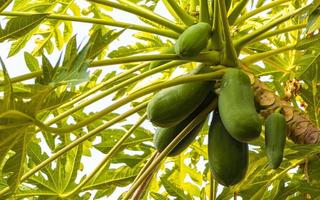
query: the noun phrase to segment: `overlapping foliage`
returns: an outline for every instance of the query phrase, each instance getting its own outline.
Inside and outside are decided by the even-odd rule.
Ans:
[[[172,46],[179,35],[186,27],[201,18],[207,18],[199,10],[199,0],[162,0],[119,0],[115,1],[101,0],[76,1],[71,0],[0,0],[1,27],[0,32],[0,46],[10,43],[10,49],[2,49],[9,58],[24,54],[25,64],[29,72],[21,76],[11,77],[9,72],[19,69],[24,63],[14,66],[8,66],[5,59],[1,58],[0,141],[0,199],[83,199],[116,198],[125,195],[126,187],[136,180],[156,156],[152,140],[154,130],[145,118],[145,106],[153,92],[177,83],[168,81],[181,71],[185,73],[195,67],[196,62],[211,62],[204,56],[194,57],[186,61],[173,54],[158,55],[161,49]],[[263,81],[282,98],[290,101],[293,107],[305,113],[316,126],[320,127],[320,72],[319,1],[294,0],[258,1],[233,0],[229,11],[230,35],[240,54],[239,66]],[[273,170],[267,166],[262,136],[251,144],[249,169],[246,178],[240,184],[227,188],[215,185],[207,164],[207,124],[200,134],[187,150],[178,156],[164,159],[155,167],[149,183],[139,190],[142,199],[231,199],[235,194],[245,199],[320,199],[318,145],[302,145],[287,141],[283,162],[278,170]],[[141,24],[115,20],[114,14],[120,10],[131,13]],[[82,39],[74,30],[75,26],[90,24],[90,29]],[[176,60],[152,69],[148,69],[151,60]],[[163,6],[171,16],[163,16],[152,11]],[[83,173],[88,164],[88,156],[95,168]],[[119,40],[129,40],[122,46],[116,46]],[[236,20],[233,11],[239,9]],[[100,160],[94,155],[102,155]]]

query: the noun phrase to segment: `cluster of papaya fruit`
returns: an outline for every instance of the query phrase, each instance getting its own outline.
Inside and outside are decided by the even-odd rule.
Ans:
[[[215,99],[218,98],[218,106],[213,112],[208,134],[208,157],[210,169],[216,181],[225,186],[230,186],[238,183],[245,177],[248,165],[249,149],[248,151],[249,142],[259,137],[262,130],[261,119],[256,110],[253,93],[248,75],[240,69],[234,68],[228,68],[221,81],[219,95],[215,94],[214,81],[195,81],[170,87],[162,90],[155,94],[149,103],[147,109],[147,114],[148,118],[157,128],[154,138],[154,143],[155,147],[159,152],[163,151],[178,134],[202,111]],[[286,124],[284,116],[279,113],[272,113],[265,121],[265,145],[266,153],[269,163],[272,168],[278,168],[282,161],[285,141],[286,129]],[[201,22],[186,29],[180,36],[176,42],[174,52],[183,57],[195,56],[205,49],[209,39],[211,28],[209,24]],[[168,156],[174,156],[179,154],[189,146],[194,140],[207,119],[205,119],[191,130],[170,152]],[[189,74],[199,74],[208,72],[208,66],[202,65]],[[163,64],[163,60],[157,63],[150,63],[154,66]]]

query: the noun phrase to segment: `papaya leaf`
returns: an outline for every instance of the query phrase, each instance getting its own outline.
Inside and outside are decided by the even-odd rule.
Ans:
[[[90,76],[89,81],[88,81],[84,84],[80,85],[80,87],[79,91],[82,93],[91,89],[98,85],[98,80],[100,77],[103,71],[102,69],[97,69],[90,73]]]
[[[177,198],[178,199],[191,199],[191,197],[188,193],[188,195],[185,194],[183,189],[179,188],[178,187],[178,186],[169,180],[166,179],[162,177],[160,178],[161,182],[168,193],[168,194]]]
[[[54,49],[54,46],[53,41],[49,40],[45,43],[44,49],[46,50],[48,54],[52,54]]]
[[[27,153],[28,155],[31,159],[29,163],[30,167],[34,165],[38,165],[39,164],[43,161],[49,158],[49,157],[46,152],[42,152],[40,145],[36,143],[32,142],[30,142],[28,146]],[[45,180],[43,185],[48,185],[46,184],[53,185],[54,183],[54,178],[53,171],[50,167],[50,165],[48,165],[44,167],[40,170],[48,177],[48,180]],[[42,174],[40,172],[39,176],[35,176],[30,180],[34,180],[32,181],[37,182],[39,178],[39,183],[42,183],[44,178],[40,175]]]
[[[134,167],[141,162],[152,153],[152,150],[148,144],[141,143],[141,144],[133,146],[128,146],[124,151],[117,154],[117,157],[114,157],[112,160],[113,163],[123,163],[127,165],[127,166]]]
[[[36,27],[44,20],[47,15],[48,14],[33,14],[35,15],[17,17],[10,19],[1,33],[0,38],[0,42],[4,41],[8,39],[16,39],[23,36]]]
[[[113,101],[118,100],[132,91],[138,83],[136,82],[134,83],[133,83],[129,85],[126,87],[124,87],[120,89],[117,91],[112,99]],[[126,76],[125,78],[127,78]]]
[[[184,190],[189,192],[187,193],[194,197],[200,197],[200,190],[197,185],[196,185],[192,183],[183,183],[182,187],[183,189]]]
[[[56,47],[60,50],[63,46],[65,42],[69,39],[72,33],[72,26],[70,22],[68,22],[60,20],[54,19],[56,20],[50,20],[48,31],[39,34],[42,36],[40,42],[37,42],[37,46],[35,48],[32,53],[34,55],[38,55],[42,53],[44,49],[53,49],[52,40],[54,37]],[[66,13],[70,7],[74,7],[73,8],[74,11],[77,7],[78,6],[74,5],[73,1],[66,2],[62,4],[61,4],[57,1],[55,2],[51,2],[51,6],[51,7],[55,7],[52,4],[59,4],[59,9],[54,13],[61,14],[61,15],[66,14]],[[43,7],[41,10],[42,13],[50,10],[53,8],[47,7]],[[62,34],[61,30],[61,26],[64,25],[64,31]]]
[[[63,156],[58,158],[57,162],[57,166],[53,169],[48,166],[42,169],[41,173],[37,175],[30,178],[30,183],[31,183],[37,186],[37,188],[41,188],[46,191],[49,191],[57,195],[62,192],[69,191],[76,187],[75,179],[77,175],[78,171],[80,167],[80,161],[82,154],[81,148],[82,149],[81,145],[67,153],[67,154]],[[40,147],[36,144],[32,144],[33,149],[28,151],[28,155],[35,159],[35,164],[38,163],[38,164],[45,160],[48,156],[44,153],[41,153]],[[38,195],[44,197],[48,195],[45,191],[43,194]]]
[[[116,163],[123,164],[123,163],[128,166],[130,167],[134,167],[142,161],[147,155],[148,154],[138,155],[130,155],[122,153],[117,153],[117,156],[112,159],[112,163]]]
[[[53,35],[55,39],[57,48],[60,50],[61,50],[64,44],[64,39],[60,29],[55,28],[53,31]]]
[[[58,195],[54,192],[45,188],[37,189],[30,189],[24,188],[24,190],[17,191],[15,195],[17,198],[22,199],[30,199],[35,196],[39,197],[39,199],[46,199],[50,200],[56,198],[57,198]],[[45,182],[45,179],[44,180]]]
[[[320,161],[316,158],[318,157],[314,157],[310,159],[309,159],[307,163],[306,164],[308,174],[309,182],[312,186],[317,188],[320,189],[320,179],[319,181],[320,174],[318,168]]]
[[[38,39],[37,44],[36,42],[36,47],[33,49],[32,54],[36,56],[43,54],[45,49],[50,55],[53,51],[54,47],[53,43],[51,39],[54,38],[55,38],[55,43],[57,47],[59,50],[63,47],[65,38],[64,40],[59,29],[54,26],[52,26],[50,32],[46,32],[41,34],[42,37]]]
[[[112,188],[113,191],[118,186],[123,187],[129,185],[134,179],[138,174],[141,169],[142,168],[138,167],[133,168],[126,166],[124,166],[116,169],[111,169],[105,168],[101,170],[101,172],[96,175],[87,185],[83,187],[83,191],[94,189],[103,189]]]
[[[116,188],[116,186],[111,186],[106,189],[104,189],[98,190],[93,199],[97,199],[104,198],[104,197],[112,195],[112,194]]]
[[[42,91],[38,91],[42,94],[47,94],[46,98],[43,100],[41,106],[39,107],[39,111],[44,112],[42,111],[51,110],[67,102],[78,93],[71,91],[65,90],[61,92],[53,91],[53,92],[50,90],[44,90]],[[40,100],[39,97],[38,100]]]
[[[161,47],[168,47],[173,45],[169,42],[165,43],[157,36],[155,36],[151,34],[145,33],[138,33],[134,35],[136,38],[144,41],[144,43],[140,42],[136,42],[135,44],[126,46],[121,46],[117,49],[109,53],[108,55],[110,58],[128,56],[136,54],[149,52],[157,50]]]
[[[267,0],[258,0],[257,4],[256,5],[257,8],[261,7],[265,2]],[[252,4],[254,4],[254,2],[256,1],[252,0]]]
[[[70,28],[70,22],[65,22],[61,20],[56,20],[50,19],[49,23],[45,24],[49,27],[45,31],[34,29],[30,31],[24,36],[14,42],[10,50],[9,56],[15,55],[18,51],[22,49],[30,39],[32,35],[37,34],[38,36],[35,48],[32,51],[32,55],[38,56],[44,53],[44,50],[47,50],[48,53],[52,53],[54,46],[52,41],[55,41],[56,46],[61,48],[64,41],[68,40],[70,36],[72,28]],[[19,1],[14,3],[14,10],[24,11],[25,12],[48,13],[54,12],[56,14],[65,14],[69,7],[72,1],[65,3],[61,4],[59,1],[55,0],[49,3],[40,1],[38,2],[33,1],[21,2]],[[60,26],[61,23],[68,24],[69,27],[64,27],[64,32],[71,31],[68,33],[64,33],[62,37],[54,37],[56,31],[60,31],[61,27]],[[59,5],[59,10],[54,10],[57,5]]]
[[[320,108],[320,103],[319,99],[320,95],[319,90],[320,71],[319,72],[320,58],[320,48],[316,46],[312,52],[306,51],[304,55],[297,58],[295,62],[296,65],[299,66],[297,73],[299,79],[304,81],[304,84],[301,90],[301,95],[303,99],[307,104],[307,108],[306,109],[310,117],[316,124],[318,127],[320,124],[319,114]],[[312,44],[320,44],[320,40],[317,41]]]
[[[78,170],[80,169],[81,163],[81,159],[83,151],[83,145],[81,144],[76,148],[75,148],[71,151],[68,152],[67,160],[65,165],[64,167],[64,171],[63,171],[65,175],[63,178],[65,188],[64,186],[64,189],[65,191],[69,191],[77,186],[77,183],[75,182],[78,175]]]
[[[81,145],[76,148],[71,149],[66,155],[61,156],[56,160],[57,166],[53,171],[53,182],[55,183],[54,187],[57,192],[57,193],[66,192],[72,190],[73,188],[77,186],[78,185],[74,182],[78,172],[80,165],[81,158],[82,154],[82,145]],[[65,143],[71,142],[69,141],[67,142],[62,142]]]
[[[11,126],[17,127],[22,126],[29,124],[33,121],[33,118],[30,116],[19,111],[15,110],[8,110],[0,114],[1,129],[4,129],[11,128]]]
[[[42,55],[42,76],[37,78],[36,81],[36,83],[39,83],[43,85],[47,85],[52,82],[53,76],[53,67],[48,58],[44,55]]]
[[[87,60],[87,56],[89,48],[90,48],[91,44],[88,43],[81,49],[79,53],[72,57],[72,58],[66,65],[61,68],[58,69],[56,65],[57,72],[53,75],[51,84],[57,86],[57,85],[66,84],[75,85],[83,82],[88,80],[89,78],[88,65],[89,67],[89,60]]]
[[[139,33],[134,34],[134,37],[140,40],[141,40],[152,43],[159,46],[166,45],[168,46],[173,45],[172,43],[168,41],[165,44],[164,42],[160,37],[153,34],[141,32],[137,32]]]
[[[31,72],[38,71],[40,70],[40,68],[38,60],[31,54],[27,52],[24,52],[24,56],[26,64],[28,68]]]
[[[64,66],[68,64],[67,63],[71,60],[73,56],[77,54],[77,39],[75,34],[68,42],[65,50],[63,61],[62,65]]]
[[[6,181],[2,178],[4,177],[1,177],[0,180],[0,188],[1,190],[7,187]]]
[[[21,50],[22,50],[30,39],[32,35],[32,34],[28,33],[30,34],[26,34],[26,35],[15,40],[13,42],[11,46],[10,50],[8,54],[8,57],[11,57],[15,55]]]
[[[13,0],[0,0],[0,12],[1,12],[7,8]]]
[[[115,32],[111,30],[106,33],[103,36],[102,33],[102,29],[97,29],[91,36],[89,42],[92,43],[92,44],[89,50],[88,55],[87,57],[91,59],[95,59],[97,56],[103,52],[105,48],[107,48],[109,44],[110,44],[122,34],[125,30],[125,29],[122,30],[118,32]]]
[[[166,200],[169,199],[161,194],[153,192],[151,192],[150,195],[154,200]]]
[[[3,165],[4,160],[5,162],[5,158],[8,152],[15,144],[18,140],[15,138],[19,138],[20,133],[19,128],[22,128],[20,127],[9,128],[11,129],[1,130],[0,133],[0,163],[2,167]]]
[[[16,105],[16,110],[17,110],[21,112],[34,117],[35,116],[40,112],[55,106],[54,103],[61,103],[58,101],[59,102],[55,101],[50,102],[52,98],[54,101],[55,99],[56,93],[54,92],[52,87],[47,85],[33,84],[29,84],[31,85],[24,85],[24,87],[20,87],[21,91],[16,91],[17,87],[14,87],[15,91],[14,90],[15,97],[18,103]],[[25,101],[26,98],[29,101]],[[70,92],[65,92],[68,93],[72,93]],[[63,93],[60,95],[64,95]],[[17,84],[13,85],[16,86]],[[68,95],[65,96],[68,97]],[[60,97],[63,98],[63,96]]]
[[[280,180],[275,180],[273,184],[272,185],[272,189],[267,191],[269,192],[269,195],[266,197],[273,200],[276,200],[276,195],[279,194],[284,187],[285,181],[287,179],[282,179]]]
[[[101,143],[95,145],[95,148],[105,153],[107,153],[116,143],[125,133],[126,132],[120,129],[108,129],[104,131],[103,131],[101,135]],[[150,133],[145,130],[141,128],[139,128],[133,133],[132,137],[129,137],[121,146],[122,150],[123,149],[127,147],[134,146],[146,141],[151,141],[153,137]]]
[[[63,35],[65,43],[71,38],[73,33],[73,29],[72,22],[68,21],[64,21],[63,23],[64,25],[64,30]]]
[[[30,133],[29,127],[22,127],[24,128],[19,129],[19,137],[15,138],[16,142],[14,146],[10,149],[16,153],[13,156],[8,159],[3,168],[3,172],[5,173],[9,173],[10,174],[8,178],[8,184],[12,192],[15,192],[20,182],[21,177],[23,176],[26,158],[26,154],[28,143],[31,140]]]
[[[308,18],[308,22],[306,27],[307,31],[307,34],[309,34],[315,31],[320,28],[320,7],[319,7],[313,11],[309,16]]]
[[[306,81],[307,87],[308,89],[303,88],[301,92],[301,95],[303,99],[307,104],[307,108],[306,109],[308,113],[311,120],[318,126],[320,125],[320,118],[319,114],[320,108],[320,97],[319,88],[318,84],[320,79],[320,73],[318,69],[316,68],[319,68],[319,65],[317,64],[314,69],[315,74],[313,74],[317,77],[312,78],[314,79],[310,81]]]
[[[152,51],[156,49],[157,47],[156,45],[152,44],[146,44],[138,42],[133,45],[123,46],[119,47],[118,49],[111,52],[107,55],[111,58],[120,57],[128,56],[136,54],[144,53]]]
[[[19,1],[14,1],[13,10],[26,11],[30,11],[28,12],[35,11],[46,11],[49,7],[54,5],[55,3],[56,5],[57,0],[54,0],[49,3],[50,2],[46,2],[38,1],[40,2],[34,1],[29,1],[17,0]]]
[[[310,48],[310,46],[313,50],[313,48],[318,49],[319,47],[320,39],[320,35],[315,35],[317,36],[313,36],[308,38],[303,38],[303,39],[298,41],[298,43],[297,43],[295,48],[299,50],[311,49]]]
[[[10,109],[14,109],[15,107],[13,99],[13,97],[12,93],[13,93],[11,81],[8,73],[4,63],[1,57],[0,58],[0,62],[2,69],[4,77],[4,88],[3,93],[4,91],[4,97],[2,106],[0,107],[0,111],[4,112],[5,111]]]

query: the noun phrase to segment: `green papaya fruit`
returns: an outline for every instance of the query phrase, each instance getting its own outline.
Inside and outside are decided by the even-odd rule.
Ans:
[[[202,22],[200,22],[196,24],[189,27],[181,34],[176,42],[175,47],[175,53],[183,57],[192,57],[198,55],[202,50],[206,48],[209,40],[210,35],[211,27],[208,23]]]
[[[285,118],[282,114],[278,113],[272,113],[272,114],[268,116],[265,122],[265,145],[266,153],[269,163],[270,166],[274,169],[278,168],[279,167],[281,163],[283,158],[283,154],[286,138],[286,122]]]
[[[228,186],[234,185],[238,183],[245,177],[248,166],[248,144],[240,142],[234,139],[228,132],[225,128],[220,118],[219,113],[215,111],[209,128],[208,141],[208,156],[209,166],[214,178],[218,183],[223,185]]]
[[[248,142],[260,136],[261,128],[260,119],[255,108],[254,97],[253,91],[252,91],[249,77],[243,72],[239,69],[229,69],[222,78],[220,94],[218,100],[218,105],[221,119],[225,127],[232,137],[242,142]]]
[[[165,60],[162,60],[160,61],[154,61],[150,63],[149,68],[150,69],[152,69],[159,66],[164,64],[170,61]],[[160,51],[160,54],[175,54],[175,48],[173,47],[168,47]]]
[[[216,96],[212,93],[209,93],[209,94],[196,110],[184,120],[177,125],[172,127],[166,128],[157,128],[156,132],[154,136],[154,140],[155,148],[160,152],[164,150],[170,143],[188,124],[204,109],[211,103]],[[175,156],[179,154],[187,148],[194,140],[200,131],[203,125],[206,120],[204,120],[194,128],[174,147],[168,155],[169,156]]]
[[[176,125],[188,117],[201,103],[209,93],[213,85],[213,81],[195,81],[170,87],[162,90],[155,94],[148,104],[147,109],[147,114],[148,118],[155,126],[164,127],[171,127]],[[191,74],[200,73],[202,69],[199,68]]]

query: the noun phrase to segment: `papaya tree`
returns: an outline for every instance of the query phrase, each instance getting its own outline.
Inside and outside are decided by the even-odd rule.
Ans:
[[[319,147],[320,133],[320,1],[294,0],[253,1],[243,0],[82,0],[0,0],[0,63],[1,67],[0,130],[0,199],[220,199],[320,199]]]

